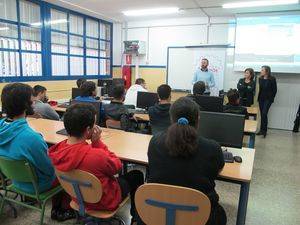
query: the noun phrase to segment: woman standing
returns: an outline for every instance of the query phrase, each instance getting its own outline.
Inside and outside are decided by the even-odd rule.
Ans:
[[[276,79],[275,77],[271,75],[271,68],[268,66],[262,66],[261,71],[261,75],[259,79],[259,92],[258,99],[261,116],[261,125],[260,132],[256,135],[263,135],[265,138],[267,134],[268,120],[268,112],[273,102],[277,92],[277,86]]]
[[[237,88],[240,94],[241,100],[241,105],[246,107],[250,107],[253,103],[255,87],[254,76],[254,70],[251,68],[247,68],[244,73],[244,78],[241,78],[238,83],[237,86]]]
[[[149,168],[149,183],[160,183],[181,186],[196,189],[207,195],[211,202],[212,207],[210,217],[206,225],[225,225],[227,220],[225,211],[219,203],[219,197],[215,189],[215,181],[220,171],[224,166],[224,159],[220,145],[214,141],[199,136],[197,130],[199,122],[199,107],[195,102],[186,97],[183,97],[174,102],[170,109],[171,125],[166,131],[153,136],[150,142],[148,150]]]

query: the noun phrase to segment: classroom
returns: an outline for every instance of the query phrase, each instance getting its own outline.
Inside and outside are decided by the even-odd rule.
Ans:
[[[82,0],[0,0],[0,225],[56,225],[60,224],[111,225],[300,225],[300,180],[298,176],[300,155],[300,0],[294,0]]]

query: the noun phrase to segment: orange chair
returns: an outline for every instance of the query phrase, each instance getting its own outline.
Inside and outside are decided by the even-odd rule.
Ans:
[[[211,204],[209,198],[201,192],[193,189],[183,187],[161,184],[149,183],[141,186],[136,192],[135,199],[136,207],[139,215],[145,224],[150,225],[205,225],[209,218],[211,209]]]
[[[128,197],[120,203],[119,207],[114,211],[106,211],[102,210],[97,211],[91,210],[85,210],[85,203],[96,203],[100,201],[102,196],[102,187],[101,183],[97,177],[90,173],[83,171],[79,170],[75,170],[67,172],[63,172],[58,170],[55,170],[59,181],[64,190],[73,198],[77,199],[78,204],[74,201],[71,201],[70,205],[74,210],[78,211],[81,217],[85,217],[84,222],[88,223],[98,219],[103,220],[107,222],[111,222],[116,219],[120,224],[126,225],[122,219],[115,217],[115,215],[121,207],[125,205],[125,203],[130,199]]]

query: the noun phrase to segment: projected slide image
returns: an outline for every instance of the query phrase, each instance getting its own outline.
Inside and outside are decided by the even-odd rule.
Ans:
[[[236,45],[235,54],[235,70],[242,70],[248,67],[253,67],[258,71],[262,65],[266,64],[271,66],[274,72],[291,73],[299,73],[300,65],[300,15],[296,16],[274,16],[270,17],[240,18],[237,19]]]

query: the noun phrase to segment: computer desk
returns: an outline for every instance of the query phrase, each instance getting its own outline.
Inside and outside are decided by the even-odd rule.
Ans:
[[[60,107],[57,105],[55,106],[51,106],[53,110],[54,109],[56,112],[61,113],[65,113],[67,109],[67,108]]]
[[[254,164],[255,150],[246,148],[241,149],[231,148],[226,148],[235,155],[241,156],[243,160],[242,164],[236,163],[226,163],[223,169],[220,173],[218,179],[224,181],[240,185],[240,193],[238,207],[237,220],[236,225],[245,225],[249,192],[250,184],[252,177],[253,166]],[[112,151],[122,160],[125,162],[129,162],[147,166],[148,162],[147,152],[149,143],[152,136],[148,135],[140,134],[105,128],[103,128],[102,140],[108,147]],[[57,131],[64,128],[63,122],[43,119],[36,119],[34,120],[29,120],[28,123],[34,130],[42,134],[45,140],[49,144],[55,144],[66,139],[67,136],[56,134]]]
[[[254,148],[255,146],[255,138],[258,124],[256,120],[245,120],[244,134],[248,136],[249,136],[249,140],[248,145],[249,148]],[[149,122],[149,115],[147,114],[135,114],[138,120]],[[253,113],[250,115],[257,115],[258,111],[258,108],[256,107],[248,107],[248,114],[249,112]],[[62,113],[66,112],[66,108],[64,108],[56,106],[52,106],[52,108],[58,112]],[[256,116],[255,117],[256,119]]]

